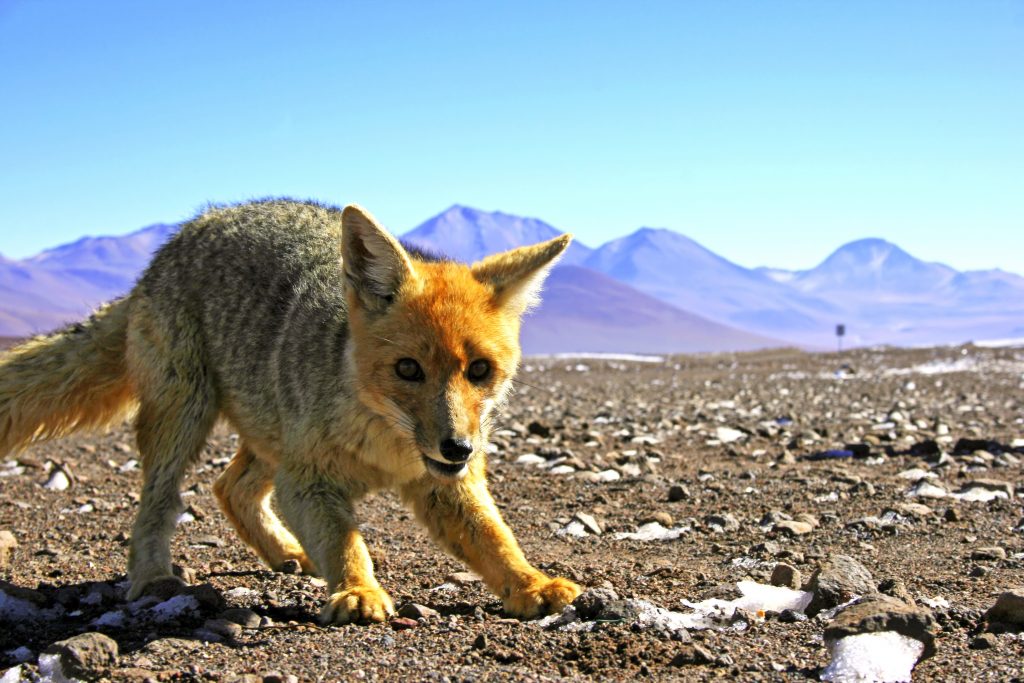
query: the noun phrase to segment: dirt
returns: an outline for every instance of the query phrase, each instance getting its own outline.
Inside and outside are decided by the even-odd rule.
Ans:
[[[1024,350],[965,347],[906,350],[876,349],[825,355],[786,351],[667,358],[659,363],[607,360],[529,359],[493,441],[491,489],[530,559],[544,570],[683,612],[681,601],[733,595],[737,580],[768,582],[776,563],[785,562],[807,579],[820,564],[839,553],[856,558],[887,591],[931,607],[939,626],[935,656],[918,663],[915,681],[1021,680],[1024,636],[1011,630],[981,638],[984,613],[1002,591],[1024,584],[1023,442]],[[186,485],[191,517],[175,535],[174,557],[194,584],[207,584],[198,610],[164,621],[142,616],[124,626],[92,624],[97,617],[122,610],[127,537],[136,507],[140,475],[129,425],[111,433],[40,444],[0,464],[0,526],[14,534],[18,545],[0,576],[59,617],[0,621],[0,673],[22,656],[31,675],[38,654],[53,642],[87,631],[105,632],[120,645],[115,667],[97,674],[115,680],[549,680],[587,678],[606,680],[816,680],[828,660],[823,619],[753,618],[746,629],[690,630],[689,639],[610,620],[587,632],[552,631],[502,616],[499,601],[478,583],[445,582],[461,566],[434,547],[393,495],[382,492],[359,507],[379,578],[398,604],[420,603],[439,615],[368,626],[321,627],[315,620],[325,589],[316,577],[271,572],[237,539],[211,497],[211,484],[234,451],[235,438],[226,426],[218,428]],[[1013,495],[986,502],[910,497],[916,481],[898,475],[917,467],[945,491],[956,492],[975,479],[1004,481]],[[652,518],[689,529],[672,541],[614,540],[614,533],[633,531]],[[252,609],[251,629],[207,624],[226,607]],[[603,534],[559,535],[576,513],[592,515]],[[57,466],[69,473],[72,486],[64,491],[43,488]],[[771,523],[789,518],[812,528],[796,536]],[[540,455],[547,467],[516,462],[525,454]],[[615,481],[588,481],[609,470],[619,474]],[[905,503],[922,503],[930,509],[907,513]]]

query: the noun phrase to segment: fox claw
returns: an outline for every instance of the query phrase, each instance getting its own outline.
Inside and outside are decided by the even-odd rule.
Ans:
[[[331,595],[320,613],[320,621],[324,624],[342,624],[356,622],[368,623],[373,622],[383,622],[395,612],[391,598],[384,590],[378,587],[366,586],[354,586]]]
[[[582,588],[574,582],[560,577],[554,578],[542,577],[533,583],[512,594],[509,598],[505,599],[503,604],[506,612],[512,616],[519,618],[527,619],[536,617],[543,613],[550,614],[558,613],[574,600],[582,592]]]

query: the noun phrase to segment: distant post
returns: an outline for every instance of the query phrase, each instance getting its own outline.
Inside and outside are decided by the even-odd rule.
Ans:
[[[844,324],[837,324],[836,327],[835,333],[837,337],[838,348],[838,352],[842,353],[842,341],[845,334],[846,329]]]

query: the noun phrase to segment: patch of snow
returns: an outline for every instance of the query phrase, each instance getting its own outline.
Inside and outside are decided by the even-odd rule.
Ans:
[[[746,433],[739,430],[727,427],[718,427],[715,431],[715,438],[722,443],[731,443],[746,438]]]
[[[6,460],[0,468],[0,477],[17,476],[23,474],[25,471],[25,467],[20,465],[16,460]]]
[[[731,618],[738,608],[761,616],[766,611],[781,612],[787,609],[802,613],[810,603],[813,595],[809,592],[762,584],[752,581],[741,581],[736,584],[742,596],[730,601],[714,598],[695,603],[685,600],[681,601],[683,605],[694,611],[687,615],[687,628],[702,629],[720,627],[723,622]]]
[[[567,525],[556,532],[556,536],[564,537],[568,536],[570,537],[583,538],[589,535],[588,534],[583,524],[576,520],[572,520]]]
[[[38,620],[41,616],[41,610],[34,604],[30,601],[8,595],[5,591],[0,590],[0,620],[9,622],[30,621]]]
[[[190,512],[187,511],[180,513],[176,520],[176,524],[178,525],[195,521],[195,517]]]
[[[922,598],[921,602],[932,609],[948,609],[950,605],[949,601],[939,595],[931,598]]]
[[[603,360],[621,361],[645,363],[661,363],[665,362],[665,358],[661,356],[637,354],[605,353],[597,352],[583,352],[579,353],[561,353],[549,355],[534,356],[534,358],[551,358],[561,360],[580,359]]]
[[[999,348],[1024,346],[1024,337],[1019,337],[1015,338],[1008,338],[984,340],[972,342],[975,346],[983,348]]]
[[[151,608],[151,612],[157,621],[169,621],[185,615],[198,613],[200,607],[196,598],[191,595],[176,595],[156,605]]]
[[[119,610],[115,610],[105,613],[91,622],[91,625],[98,627],[103,626],[113,628],[124,628],[126,621],[125,614]]]
[[[673,540],[678,538],[685,533],[689,531],[689,527],[682,527],[666,528],[656,521],[653,521],[646,524],[641,525],[636,532],[620,532],[613,535],[613,539],[620,540],[655,541],[664,541]]]
[[[38,665],[40,676],[39,683],[80,683],[78,679],[67,676],[60,661],[60,656],[56,654],[40,654],[38,661]]]
[[[121,472],[128,472],[136,470],[139,468],[139,462],[135,459],[130,459],[117,469]]]
[[[224,597],[234,600],[243,600],[256,597],[260,594],[256,591],[246,587],[237,587],[229,590],[224,593]]]
[[[71,484],[70,480],[65,472],[61,469],[57,468],[52,473],[48,480],[43,486],[45,488],[49,490],[63,491],[68,489]]]
[[[19,683],[25,679],[22,676],[22,668],[20,664],[6,670],[0,678],[0,683]]]
[[[821,674],[819,679],[833,683],[855,683],[868,682],[895,683],[911,680],[911,672],[924,651],[924,644],[917,640],[895,632],[885,631],[852,635],[829,644],[831,661]]]

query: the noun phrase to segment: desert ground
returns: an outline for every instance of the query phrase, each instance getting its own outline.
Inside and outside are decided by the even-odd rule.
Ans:
[[[826,608],[875,591],[906,607],[934,643],[934,655],[920,660],[913,672],[914,681],[1008,681],[1024,677],[1024,637],[1012,614],[1001,621],[988,612],[1003,592],[1024,586],[1024,349],[965,346],[907,350],[874,349],[812,354],[794,350],[638,359],[527,358],[516,391],[493,434],[489,468],[493,494],[532,562],[597,590],[575,612],[555,621],[520,621],[503,616],[500,601],[433,545],[393,494],[376,493],[359,506],[380,583],[390,592],[403,615],[386,624],[323,627],[315,619],[326,589],[317,577],[268,571],[236,536],[213,500],[210,486],[231,457],[237,440],[226,424],[217,429],[186,485],[187,508],[174,539],[174,558],[191,587],[181,594],[170,586],[130,605],[124,602],[127,541],[138,498],[140,472],[130,427],[43,444],[0,460],[0,532],[9,531],[0,563],[0,674],[5,682],[53,674],[52,644],[83,634],[106,634],[76,640],[83,678],[144,681],[483,680],[817,680],[831,659],[824,635],[836,611],[743,609],[684,628],[642,618],[653,607],[693,617],[692,604],[711,598],[736,599],[740,580],[810,589],[819,601],[826,571],[853,571],[862,588],[838,593]]]

